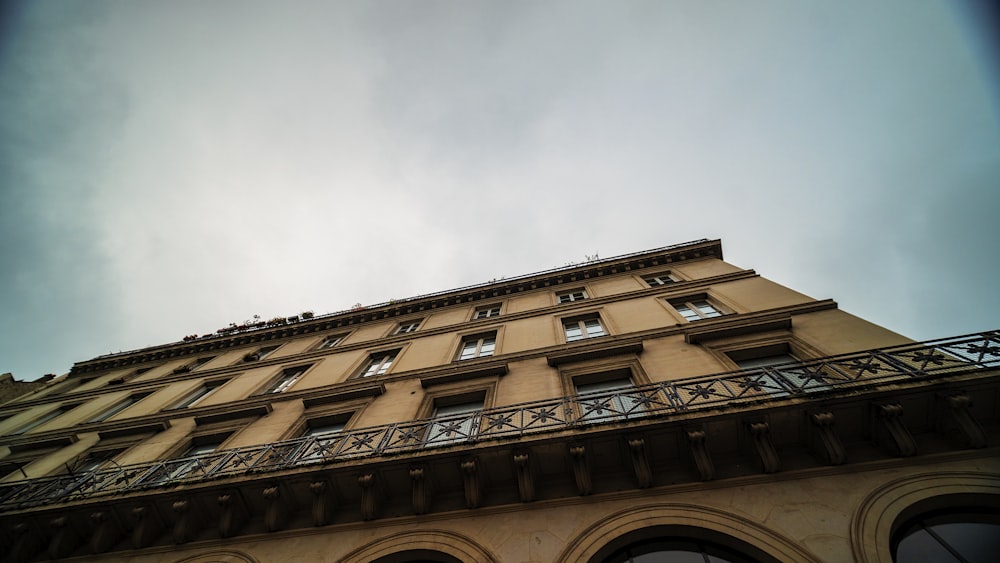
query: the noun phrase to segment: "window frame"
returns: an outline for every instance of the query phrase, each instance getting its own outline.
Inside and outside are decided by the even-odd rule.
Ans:
[[[328,350],[336,347],[342,344],[351,333],[332,333],[323,337],[315,346],[312,350]],[[332,341],[332,344],[328,343]]]
[[[498,355],[499,341],[499,334],[497,330],[482,332],[461,336],[457,352],[453,361],[460,362],[464,362],[477,359],[494,357]],[[473,356],[465,357],[465,352],[469,343],[475,343]],[[488,354],[483,355],[482,351],[487,345],[487,340],[492,340],[491,346]]]
[[[502,309],[503,303],[498,302],[487,305],[476,307],[473,312],[472,318],[469,320],[478,320],[495,318],[502,315]],[[485,316],[480,314],[486,312]]]
[[[580,287],[572,289],[560,291],[555,293],[556,303],[560,305],[567,304],[576,303],[590,299],[589,293],[585,287]],[[581,295],[580,297],[576,297],[577,293]]]
[[[267,385],[255,395],[266,395],[283,393],[287,391],[301,380],[309,370],[313,368],[315,364],[300,364],[282,368],[277,376],[271,379]]]
[[[258,347],[255,351],[247,353],[243,357],[243,362],[254,362],[264,360],[272,355],[284,345],[282,344],[275,345],[270,345]]]
[[[87,423],[96,423],[105,421],[127,410],[149,396],[156,392],[156,390],[149,390],[132,393],[110,405],[85,421]]]
[[[491,408],[494,403],[498,378],[494,376],[477,380],[441,385],[427,391],[417,411],[415,420],[427,421],[425,431],[419,441],[420,447],[436,447],[464,443],[467,438],[458,438],[433,441],[433,445],[429,445],[428,438],[432,436],[434,425],[435,414],[439,408],[481,401],[481,407],[471,422],[476,428],[468,433],[468,438],[473,438],[480,435],[482,431],[482,412]],[[443,415],[450,417],[456,415]]]
[[[566,344],[577,342],[588,341],[597,338],[611,336],[611,333],[599,312],[596,311],[573,316],[560,318],[559,323],[562,329],[562,336]],[[591,331],[587,321],[596,321],[601,330],[600,334],[591,336]],[[572,339],[570,335],[571,327],[575,323],[576,325],[575,329],[580,331],[580,336]]]
[[[365,356],[364,360],[360,365],[351,379],[366,379],[386,376],[395,364],[396,366],[404,348],[389,348],[371,352]],[[373,373],[369,373],[372,367],[377,365],[380,367]]]
[[[85,403],[82,402],[75,402],[77,403],[61,404],[54,408],[41,414],[22,424],[9,434],[13,436],[18,436],[26,434],[35,429],[55,420],[65,414],[66,414]]]
[[[396,336],[408,334],[411,334],[418,331],[426,318],[422,317],[398,322],[395,328],[391,334],[392,336]]]
[[[194,407],[217,391],[221,387],[230,381],[232,378],[220,378],[216,379],[203,381],[199,386],[192,389],[187,393],[183,395],[183,398],[164,410],[177,410],[190,408]]]
[[[638,274],[639,279],[650,288],[661,288],[671,286],[686,280],[684,280],[677,275],[671,270],[663,271],[645,274]],[[649,280],[656,280],[658,283],[653,283]],[[663,279],[670,280],[664,282]]]
[[[735,313],[732,309],[726,306],[720,304],[719,300],[712,296],[704,293],[691,295],[672,297],[664,297],[663,301],[669,308],[675,318],[678,318],[685,324],[724,317]],[[712,308],[718,315],[706,316],[696,304],[696,303],[704,302],[707,306]],[[692,319],[682,313],[680,307],[682,307],[694,313],[696,318]]]

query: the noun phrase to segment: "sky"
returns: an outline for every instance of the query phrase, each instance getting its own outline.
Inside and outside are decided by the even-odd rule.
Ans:
[[[997,13],[990,2],[913,0],[773,1],[236,2],[70,1],[6,2],[0,10],[0,370],[27,381],[100,355],[163,344],[253,318],[329,312],[558,267],[597,254],[602,258],[702,238],[721,238],[726,260],[915,339],[924,340],[1000,328],[1000,219],[1000,66]]]

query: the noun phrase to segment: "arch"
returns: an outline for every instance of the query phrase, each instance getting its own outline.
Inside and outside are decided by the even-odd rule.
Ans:
[[[892,562],[890,546],[895,528],[921,512],[964,505],[977,505],[1000,506],[1000,476],[974,472],[939,472],[914,475],[890,481],[876,488],[866,496],[852,519],[850,540],[856,562]]]
[[[499,563],[499,559],[469,538],[455,532],[439,530],[396,533],[372,542],[350,553],[342,559],[342,563],[368,563],[397,553],[416,552],[430,552],[439,553],[456,558],[461,561],[473,561],[485,563]]]
[[[257,559],[243,552],[232,550],[218,550],[187,557],[178,561],[177,563],[258,563]]]
[[[819,559],[789,539],[747,518],[704,506],[676,503],[664,503],[623,510],[609,515],[590,526],[569,542],[557,560],[561,563],[574,563],[591,561],[595,556],[603,556],[604,552],[633,537],[642,537],[643,530],[675,532],[707,539],[722,545],[743,544],[773,561],[794,561],[819,563]]]

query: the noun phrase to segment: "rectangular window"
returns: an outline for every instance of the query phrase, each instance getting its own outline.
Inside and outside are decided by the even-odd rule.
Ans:
[[[463,339],[461,349],[459,356],[459,360],[466,360],[475,358],[492,356],[495,352],[496,340],[496,332],[491,333],[469,336]]]
[[[389,351],[379,352],[371,355],[368,362],[359,377],[363,378],[367,377],[383,375],[389,370],[397,355],[400,350],[391,350]]]
[[[282,393],[294,385],[312,365],[305,365],[303,366],[297,366],[284,369],[281,376],[262,394]]]
[[[560,303],[566,303],[579,301],[584,300],[587,298],[586,292],[581,289],[572,291],[564,292],[557,294],[559,304]]]
[[[195,406],[207,398],[213,392],[224,384],[228,380],[214,380],[206,383],[188,395],[174,406],[171,409],[189,408]]]
[[[340,433],[344,430],[353,413],[351,412],[326,417],[309,420],[303,436],[305,438],[314,438],[314,440],[305,440],[304,445],[305,449],[299,459],[304,460],[318,460],[335,455],[341,438]]]
[[[428,428],[428,432],[425,442],[427,446],[445,445],[463,442],[475,437],[478,429],[480,414],[483,409],[483,400],[435,407],[433,419]]]
[[[260,348],[254,352],[249,353],[244,356],[244,361],[250,362],[262,360],[270,355],[280,347],[280,345],[273,345]]]
[[[163,471],[160,475],[153,475],[155,481],[162,482],[180,479],[192,474],[204,474],[211,470],[212,466],[218,461],[217,456],[207,457],[218,450],[223,442],[230,436],[224,435],[208,438],[203,441],[195,441],[180,455],[173,459],[178,461],[171,461],[164,464]]]
[[[63,405],[39,417],[17,429],[13,434],[18,435],[26,433],[54,419],[78,406],[78,404],[71,405]]]
[[[344,335],[332,335],[324,338],[324,339],[316,349],[326,349],[334,347],[343,341],[345,337]]]
[[[677,277],[669,273],[662,273],[658,274],[645,276],[641,279],[651,287],[667,285],[680,281]]]
[[[719,317],[724,314],[706,299],[700,298],[698,299],[684,299],[670,300],[669,303],[683,318],[689,322]]]
[[[591,421],[626,418],[644,415],[644,402],[640,396],[640,392],[636,391],[631,380],[626,378],[610,380],[585,384],[576,384],[576,389],[579,396],[577,400],[580,408],[580,420]]]
[[[88,422],[100,422],[106,420],[128,408],[153,393],[151,392],[134,394],[119,402],[87,421]]]
[[[607,334],[602,325],[600,319],[597,315],[571,319],[565,319],[562,321],[567,342],[569,342],[603,336]]]
[[[478,319],[494,317],[499,316],[501,311],[501,304],[496,304],[483,307],[477,308],[474,314],[473,320]]]
[[[215,356],[206,356],[197,359],[188,366],[190,370],[194,370],[206,364],[215,358]]]
[[[423,319],[416,319],[418,320],[407,321],[399,324],[394,334],[404,334],[414,332],[417,330],[422,320]]]
[[[735,351],[726,353],[740,368],[748,373],[749,378],[746,384],[756,391],[765,391],[774,396],[783,396],[789,394],[784,391],[787,387],[804,391],[809,391],[829,388],[828,384],[823,380],[818,371],[797,365],[802,361],[791,353],[787,344],[779,344],[756,349]]]

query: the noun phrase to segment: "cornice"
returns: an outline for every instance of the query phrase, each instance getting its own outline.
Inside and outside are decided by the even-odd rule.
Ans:
[[[74,364],[70,375],[83,374],[182,357],[192,356],[240,346],[350,327],[364,323],[424,312],[450,306],[506,297],[518,293],[570,283],[579,283],[590,279],[685,261],[708,258],[722,259],[721,240],[702,240],[528,275],[424,296],[420,296],[318,317],[275,328],[264,327],[235,335],[217,334],[201,338],[193,342],[180,342],[96,358]]]

